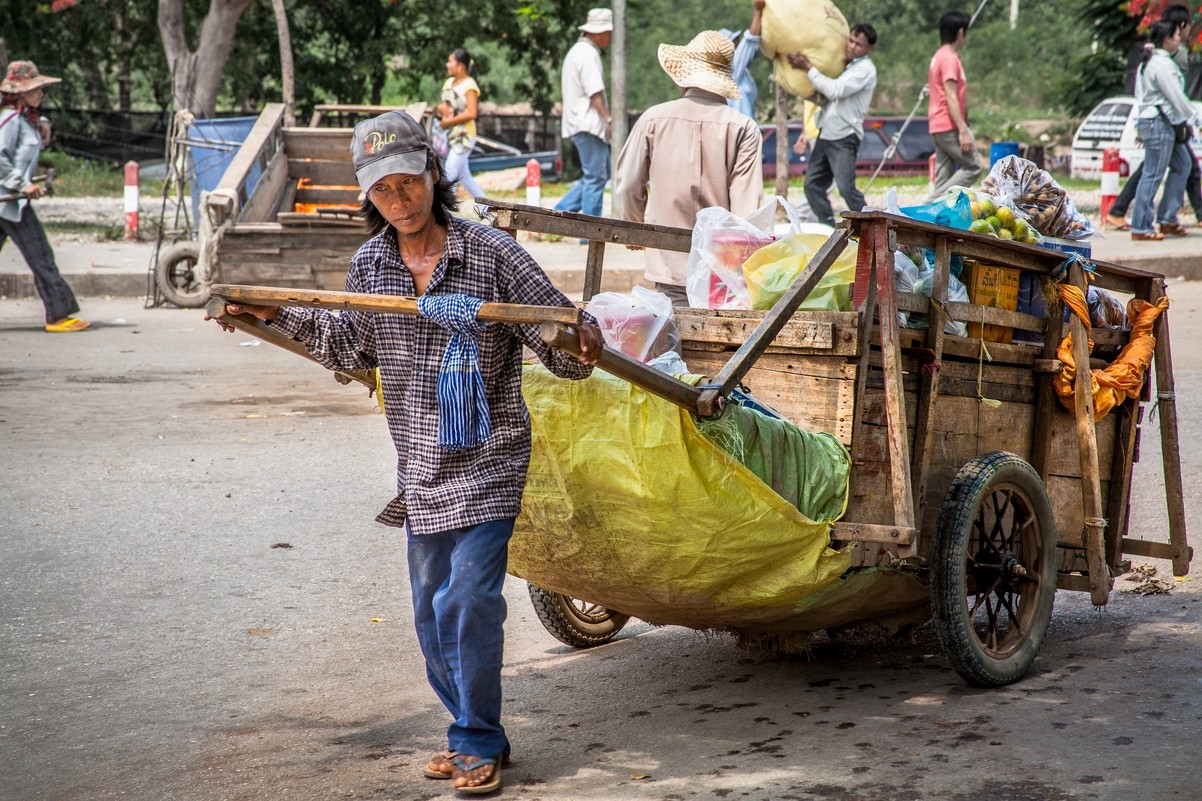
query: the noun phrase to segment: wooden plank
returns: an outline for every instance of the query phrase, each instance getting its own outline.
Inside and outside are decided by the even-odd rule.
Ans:
[[[600,240],[590,240],[586,260],[585,276],[583,292],[583,300],[587,302],[600,292],[603,269],[605,242]]]
[[[730,360],[714,378],[713,382],[718,388],[704,391],[700,401],[699,411],[703,417],[715,413],[718,396],[724,398],[773,341],[776,335],[787,323],[847,245],[848,241],[848,229],[837,229],[815,253],[801,274],[767,314]],[[891,287],[893,278],[890,268],[889,281]]]
[[[291,248],[307,250],[336,249],[341,250],[346,248],[346,259],[350,258],[367,237],[364,229],[342,228],[326,231],[301,228],[290,229],[276,223],[232,226],[224,232],[221,244],[222,252],[240,249],[246,250]]]
[[[851,443],[853,414],[855,409],[855,366],[844,359],[798,358],[766,353],[744,377],[744,383],[757,400],[761,401],[804,430],[829,432],[847,446]],[[722,353],[695,352],[686,348],[683,355],[691,370],[702,375],[714,375],[726,361]]]
[[[902,377],[900,345],[895,297],[894,259],[886,226],[878,223],[873,243],[874,273],[877,286],[881,356],[884,375],[884,394],[889,425],[889,452],[892,477],[891,481],[894,511],[894,524],[913,529],[915,520],[910,470],[911,466],[909,442],[907,437],[905,396],[902,390]]]
[[[257,164],[262,165],[276,152],[282,148],[281,130],[285,107],[283,103],[267,103],[248,135],[218,182],[217,191],[238,195],[244,191],[245,184],[253,167]]]
[[[800,311],[795,313],[778,334],[766,352],[789,352],[851,356],[858,354],[857,327],[859,317],[856,312],[820,312]],[[683,341],[694,346],[711,343],[733,350],[745,342],[767,313],[762,311],[722,311],[686,308],[676,308],[674,312],[676,325]]]
[[[873,258],[875,229],[870,228],[861,234],[857,266],[857,287],[860,282],[861,268],[864,274],[864,299],[859,308],[860,321],[856,339],[860,344],[860,352],[857,370],[854,396],[857,406],[853,419],[852,443],[850,452],[854,463],[860,459],[865,437],[864,424],[864,407],[870,360],[872,352],[870,335],[873,331],[873,324],[877,301],[877,283],[875,273],[876,266]],[[865,264],[861,265],[859,261],[860,255],[867,253]]]
[[[289,157],[288,162],[288,176],[294,179],[308,179],[311,184],[320,185],[345,186],[357,184],[353,167],[349,161],[313,160],[296,159]]]
[[[1120,554],[1120,541],[1127,533],[1129,518],[1129,504],[1133,466],[1133,458],[1139,432],[1139,422],[1142,415],[1142,408],[1136,399],[1128,398],[1110,413],[1119,416],[1119,421],[1112,451],[1109,489],[1107,497],[1106,563],[1111,566],[1117,565]]]
[[[271,158],[266,168],[260,177],[252,193],[237,215],[236,222],[269,222],[276,212],[287,185],[291,182],[287,174],[287,160],[283,151],[277,151]]]
[[[1085,324],[1074,315],[1070,321],[1073,354],[1076,367],[1074,386],[1074,399],[1078,444],[1083,481],[1082,486],[1084,513],[1084,525],[1083,534],[1089,563],[1091,601],[1098,607],[1108,602],[1110,579],[1105,557],[1104,528],[1106,524],[1100,486],[1100,475],[1094,414],[1095,410],[1091,385],[1090,348]],[[1071,283],[1085,292],[1085,279],[1079,264],[1074,263],[1069,270]]]
[[[840,521],[832,524],[831,539],[835,541],[848,542],[877,542],[898,545],[909,545],[917,539],[919,533],[917,529],[873,524],[845,522]]]
[[[921,383],[917,404],[912,465],[914,515],[917,520],[922,520],[935,431],[934,420],[935,406],[940,394],[940,376],[944,337],[944,328],[942,310],[947,306],[947,293],[950,271],[950,253],[946,238],[940,238],[935,249],[935,263],[930,306],[937,311],[930,320],[926,335],[926,344],[931,352],[931,362],[920,371]]]
[[[280,212],[276,217],[277,221],[289,231],[299,228],[313,228],[317,229],[342,228],[352,229],[363,232],[364,226],[362,218],[358,212],[332,212],[301,213],[297,212]]]
[[[218,284],[214,284],[211,290],[212,295],[226,299],[230,302],[260,305],[294,306],[379,313],[418,315],[418,299],[413,297],[333,291],[299,291],[288,288]],[[484,302],[475,317],[482,322],[497,322],[521,325],[537,325],[548,320],[578,326],[583,318],[581,310],[575,307],[549,307],[490,302]]]
[[[293,128],[285,127],[282,132],[285,148],[290,158],[303,159],[316,159],[351,162],[350,146],[352,137],[352,130],[347,128]]]
[[[650,225],[553,210],[490,199],[489,205],[494,227],[605,241],[612,244],[630,245],[682,252],[691,250],[692,229]]]
[[[1192,548],[1186,548],[1184,554],[1179,554],[1177,548],[1170,543],[1166,543],[1127,538],[1123,538],[1120,543],[1120,554],[1137,556],[1141,557],[1175,561],[1183,556],[1186,562],[1192,561]]]
[[[1178,423],[1168,319],[1170,311],[1164,310],[1155,324],[1155,338],[1154,363],[1164,479],[1169,521],[1170,543],[1174,549],[1173,572],[1175,576],[1186,576],[1190,562],[1187,536],[1178,433]],[[1151,302],[1156,303],[1163,296],[1164,284],[1162,279],[1153,285]]]
[[[1088,592],[1090,589],[1088,577],[1079,575],[1058,573],[1056,586],[1058,590],[1074,591],[1079,592]]]
[[[357,185],[349,187],[323,187],[309,186],[296,189],[294,203],[319,204],[340,204],[353,206],[357,211],[360,206],[359,199],[360,190]]]

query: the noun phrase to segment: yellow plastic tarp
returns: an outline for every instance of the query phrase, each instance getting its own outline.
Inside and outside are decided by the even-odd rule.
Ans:
[[[706,628],[764,629],[796,619],[806,597],[834,581],[850,567],[849,555],[830,548],[829,521],[817,522],[802,514],[731,456],[699,432],[690,413],[598,370],[585,382],[556,379],[540,366],[527,366],[522,389],[532,418],[533,450],[521,513],[510,547],[509,572],[542,587],[656,623]]]

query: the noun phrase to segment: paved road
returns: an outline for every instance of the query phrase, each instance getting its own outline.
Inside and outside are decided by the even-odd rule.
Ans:
[[[0,301],[0,799],[4,801],[302,799],[432,799],[452,794],[418,772],[447,723],[421,673],[405,590],[403,543],[370,519],[392,492],[394,454],[372,400],[293,356],[202,323],[199,312],[142,308],[138,301],[93,300],[88,304],[96,329],[79,335],[44,335],[37,301]],[[1081,594],[1060,593],[1049,638],[1029,678],[999,691],[972,690],[949,667],[928,629],[903,642],[821,642],[802,660],[740,652],[727,638],[633,622],[616,642],[593,651],[573,652],[542,631],[519,582],[510,580],[505,703],[516,755],[502,797],[543,801],[730,799],[1128,801],[1198,798],[1202,762],[1202,559],[1169,596],[1137,596],[1122,579],[1111,604],[1096,612]],[[1171,286],[1188,510],[1198,528],[1202,390],[1196,342],[1202,341],[1202,283]],[[1136,478],[1133,535],[1164,540],[1165,519],[1155,426],[1146,428]]]

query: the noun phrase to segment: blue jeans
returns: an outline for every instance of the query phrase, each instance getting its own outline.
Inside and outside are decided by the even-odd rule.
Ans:
[[[1186,182],[1189,176],[1192,153],[1188,145],[1176,143],[1173,129],[1168,122],[1158,116],[1151,118],[1139,118],[1136,124],[1138,134],[1145,147],[1144,170],[1134,199],[1130,229],[1132,233],[1153,233],[1153,220],[1160,223],[1177,223],[1177,211],[1181,207]],[[1163,179],[1165,185],[1159,205],[1154,212],[1153,201]]]
[[[415,626],[426,664],[429,683],[454,720],[448,730],[448,748],[466,754],[492,758],[509,752],[510,745],[500,721],[501,703],[501,673],[503,658],[503,623],[508,612],[502,590],[507,567],[508,544],[515,521],[508,518],[450,531],[419,535],[407,531],[409,570]]]
[[[605,141],[593,135],[585,133],[579,133],[572,136],[571,140],[581,160],[583,176],[555,206],[557,211],[579,212],[598,217],[602,215],[604,189],[610,175],[610,151]]]
[[[855,185],[855,168],[860,139],[853,134],[843,138],[830,140],[818,138],[813,147],[806,173],[804,189],[806,199],[819,222],[834,226],[835,220],[828,194],[833,179],[850,211],[859,212],[866,206],[864,196]]]

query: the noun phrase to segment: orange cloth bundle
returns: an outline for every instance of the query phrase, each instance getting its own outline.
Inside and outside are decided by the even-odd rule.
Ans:
[[[1164,296],[1154,305],[1136,297],[1130,300],[1127,307],[1128,320],[1133,321],[1130,340],[1113,362],[1103,369],[1091,371],[1091,385],[1095,408],[1095,420],[1100,419],[1127,397],[1136,398],[1143,384],[1146,371],[1151,362],[1155,345],[1152,329],[1160,314],[1169,307],[1169,299]],[[1076,369],[1070,334],[1063,339],[1057,350],[1057,356],[1064,368],[1055,376],[1054,385],[1063,405],[1070,411],[1074,410],[1074,381]],[[1069,308],[1085,325],[1087,336],[1091,333],[1090,315],[1086,298],[1079,288],[1071,285],[1057,284],[1058,293]],[[1089,347],[1092,352],[1093,343],[1090,337]]]

